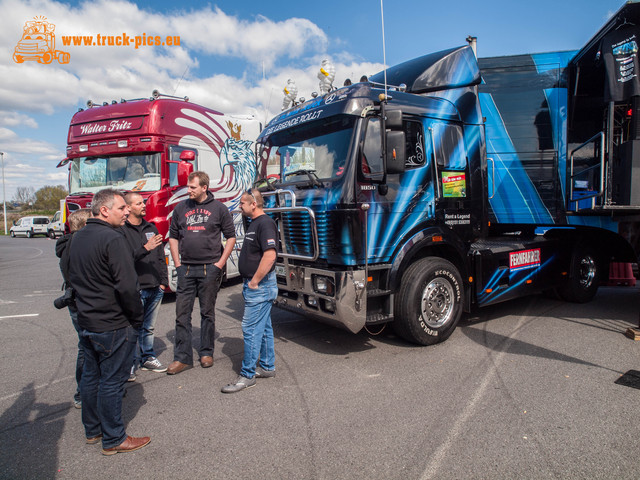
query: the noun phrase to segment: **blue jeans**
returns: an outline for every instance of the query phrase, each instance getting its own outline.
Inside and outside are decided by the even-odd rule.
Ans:
[[[199,300],[201,318],[200,337],[200,346],[198,352],[200,356],[213,356],[215,332],[215,304],[221,280],[221,270],[212,264],[202,265],[183,265],[177,268],[178,278],[176,297],[176,320],[175,339],[174,360],[189,365],[193,365],[192,338],[192,312],[196,296]]]
[[[245,302],[245,306],[242,324],[244,343],[244,355],[240,375],[249,378],[254,378],[256,366],[259,358],[261,367],[266,370],[275,370],[275,356],[273,330],[270,315],[273,302],[277,296],[278,290],[275,272],[271,272],[262,279],[257,289],[253,290],[248,287],[249,279],[243,279],[243,295]]]
[[[81,328],[81,342],[84,352],[85,362],[81,381],[82,419],[87,438],[103,435],[102,444],[104,448],[110,448],[121,444],[127,438],[122,417],[122,401],[124,394],[124,387],[127,381],[133,358],[133,352],[138,337],[137,332],[133,327],[129,326],[112,331],[100,333],[92,332]]]
[[[78,322],[78,312],[75,306],[70,305],[68,308],[72,323],[77,333],[78,337],[78,348],[76,362],[76,367],[75,374],[77,386],[76,392],[74,395],[74,400],[79,402],[81,399],[80,388],[82,373],[84,362],[84,352],[82,348],[81,341],[80,328]]]
[[[144,311],[143,324],[139,331],[138,347],[135,349],[134,366],[135,368],[144,363],[152,357],[156,357],[153,347],[154,337],[154,330],[164,292],[158,287],[147,289],[142,289],[140,293]]]

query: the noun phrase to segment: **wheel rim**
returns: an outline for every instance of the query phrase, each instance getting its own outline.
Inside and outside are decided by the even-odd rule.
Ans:
[[[579,280],[580,286],[584,289],[588,289],[594,282],[597,270],[595,259],[591,256],[587,255],[580,260],[579,271]]]
[[[452,318],[454,307],[454,289],[450,282],[442,278],[435,278],[424,289],[421,302],[421,309],[422,317],[428,327],[433,329],[442,327],[445,324]]]

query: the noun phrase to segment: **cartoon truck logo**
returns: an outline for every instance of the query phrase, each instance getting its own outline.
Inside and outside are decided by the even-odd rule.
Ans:
[[[49,22],[43,17],[34,17],[34,20],[26,21],[23,30],[23,34],[15,48],[13,58],[16,63],[22,63],[26,60],[35,60],[39,63],[50,64],[55,58],[61,64],[65,64],[69,63],[70,57],[69,53],[55,49],[55,25]]]

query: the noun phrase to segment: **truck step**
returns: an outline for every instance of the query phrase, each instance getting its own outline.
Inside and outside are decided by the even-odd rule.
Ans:
[[[367,289],[367,296],[370,297],[376,297],[385,296],[391,294],[392,292],[391,290],[373,289]]]
[[[367,315],[366,320],[366,325],[371,325],[390,322],[394,318],[392,314],[386,314],[376,313],[378,314]]]

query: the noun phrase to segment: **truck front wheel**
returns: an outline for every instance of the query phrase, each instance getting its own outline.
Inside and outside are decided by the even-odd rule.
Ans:
[[[449,261],[439,258],[422,258],[408,268],[402,278],[400,288],[394,302],[394,329],[398,335],[408,341],[422,345],[430,345],[444,341],[453,333],[462,314],[462,282],[457,268]]]
[[[592,250],[587,248],[580,248],[575,251],[571,260],[571,276],[567,278],[564,284],[557,290],[561,298],[567,301],[578,303],[585,303],[593,299],[597,292],[600,280],[600,268],[596,256]]]

